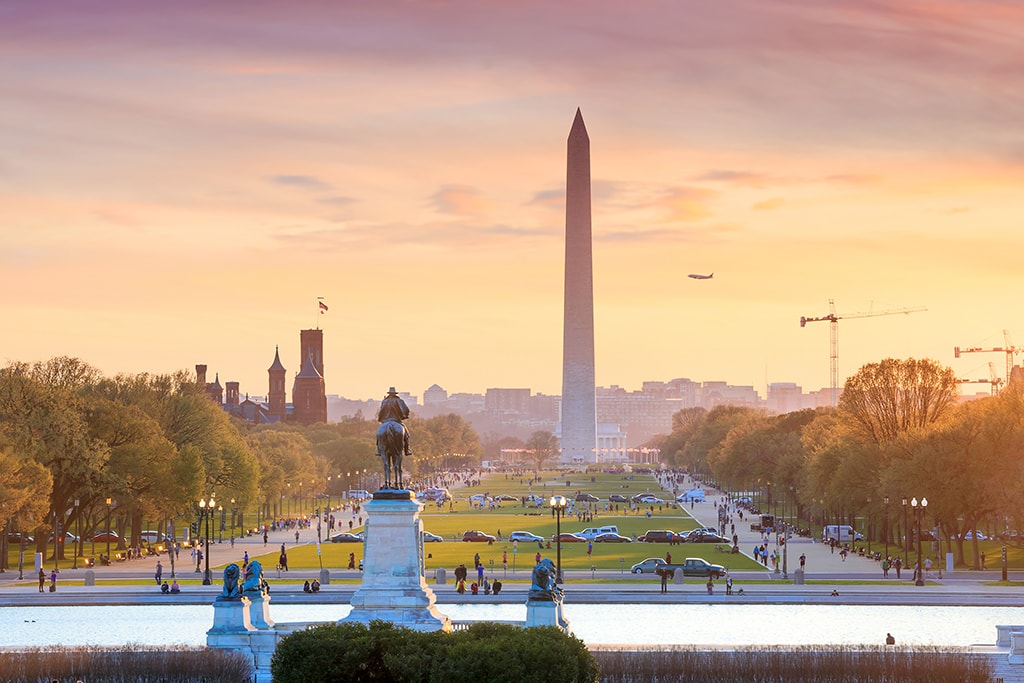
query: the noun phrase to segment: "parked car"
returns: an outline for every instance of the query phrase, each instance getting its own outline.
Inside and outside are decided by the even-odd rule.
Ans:
[[[609,502],[616,503],[626,503],[630,500],[624,496],[620,494],[611,494],[608,498]]]
[[[519,498],[511,495],[506,494],[502,494],[495,497],[495,500],[506,502],[514,502],[519,501]]]
[[[65,532],[65,533],[61,541],[67,544],[74,544],[79,542],[79,537],[69,532]],[[54,539],[53,535],[51,535],[48,540],[48,543],[53,543]]]
[[[364,540],[356,534],[345,532],[341,532],[331,537],[331,543],[360,543]]]
[[[111,530],[109,531],[104,531],[96,532],[93,537],[93,541],[98,542],[117,542],[120,538],[116,531]]]
[[[464,532],[462,541],[467,542],[484,542],[491,543],[497,539],[493,536],[477,530],[469,530]]]
[[[963,538],[966,540],[973,540],[976,536],[977,540],[988,540],[988,536],[978,530],[969,530],[964,533]],[[925,535],[925,531],[922,531],[922,539],[928,540]]]
[[[552,536],[552,541],[557,541],[562,543],[569,542],[586,542],[586,539],[574,533],[562,532],[560,535]]]
[[[166,540],[165,535],[157,531],[151,530],[141,531],[141,541],[148,543],[157,543]]]
[[[575,497],[576,501],[581,502],[596,502],[600,501],[600,498],[594,495],[589,493],[581,492]]]
[[[655,543],[672,543],[675,537],[675,533],[668,530],[650,530],[636,539],[640,542]]]
[[[632,574],[654,573],[658,571],[663,571],[667,569],[673,570],[680,565],[669,565],[663,558],[648,558],[633,565],[630,570]]]
[[[527,496],[526,495],[525,500],[527,505],[533,505],[539,507],[546,504],[547,499],[534,494],[531,494]]]
[[[685,539],[685,542],[692,543],[729,543],[730,541],[722,536],[702,529],[697,529],[688,534]]]
[[[686,558],[682,566],[684,576],[709,577],[716,580],[727,573],[723,565],[713,564],[702,558]]]
[[[526,531],[514,531],[509,535],[508,540],[510,542],[516,541],[521,542],[543,542],[543,537]]]
[[[443,537],[424,530],[422,533],[423,542],[443,542]]]
[[[20,544],[22,540],[23,534],[19,532],[11,532],[7,534],[8,544]],[[24,539],[26,543],[30,543],[34,542],[34,537],[28,534],[24,535]]]
[[[605,543],[628,543],[633,541],[630,538],[613,532],[609,532],[598,535],[594,538],[594,542]]]

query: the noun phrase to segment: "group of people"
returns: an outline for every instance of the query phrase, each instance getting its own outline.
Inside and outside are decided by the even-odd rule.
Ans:
[[[485,595],[495,594],[496,595],[500,593],[502,585],[500,581],[496,579],[492,582],[484,574],[484,567],[480,559],[479,552],[474,555],[474,561],[477,577],[476,581],[472,581],[468,587],[468,589],[472,595],[477,595],[481,589]],[[456,591],[460,594],[465,594],[467,590],[466,582],[469,580],[468,569],[464,564],[460,564],[454,571],[456,583]]]
[[[303,591],[306,593],[318,593],[320,589],[321,585],[317,579],[313,579],[313,581],[305,580],[303,587]]]

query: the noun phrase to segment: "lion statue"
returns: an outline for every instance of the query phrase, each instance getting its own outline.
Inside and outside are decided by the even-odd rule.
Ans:
[[[218,599],[223,600],[236,600],[240,598],[241,594],[239,585],[240,569],[237,564],[233,563],[225,567],[223,574],[223,589]]]
[[[242,585],[242,589],[243,593],[263,593],[263,572],[261,563],[257,560],[251,560],[246,568],[244,581]]]
[[[564,593],[556,583],[556,570],[553,562],[548,558],[544,558],[535,567],[532,574],[532,584],[528,596],[528,600],[560,602]]]

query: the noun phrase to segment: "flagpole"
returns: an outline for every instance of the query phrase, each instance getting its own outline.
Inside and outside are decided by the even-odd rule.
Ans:
[[[316,314],[315,312],[316,320],[316,329],[318,330],[320,329],[319,325],[319,321],[320,317],[323,313],[323,311],[321,307],[321,303],[324,298],[325,297],[319,296],[317,297]]]

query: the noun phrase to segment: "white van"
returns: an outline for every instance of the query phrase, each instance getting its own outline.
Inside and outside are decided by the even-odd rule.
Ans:
[[[607,533],[613,533],[618,534],[618,530],[617,526],[601,526],[603,527],[588,528],[576,533],[589,541],[593,541],[599,535]]]
[[[825,525],[823,532],[823,540],[827,542],[831,540],[841,542],[859,541],[864,539],[863,535],[854,531],[851,525]]]

